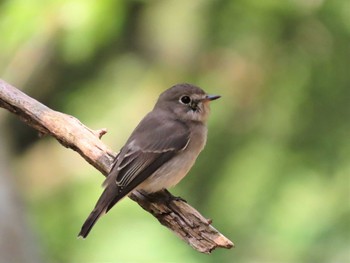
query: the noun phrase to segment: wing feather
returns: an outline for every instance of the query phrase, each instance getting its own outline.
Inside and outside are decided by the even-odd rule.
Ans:
[[[107,212],[120,200],[129,193],[177,154],[185,149],[189,143],[190,131],[187,125],[179,120],[169,119],[169,115],[163,112],[154,110],[145,117],[136,128],[124,146],[118,154],[114,161],[110,172],[103,184],[105,188],[94,209],[84,223],[79,234],[81,236],[86,237],[100,216]]]
[[[135,158],[134,157],[132,162],[128,162],[128,165],[123,167],[122,171],[120,171],[116,180],[117,185],[121,186],[125,186],[131,182],[129,181],[132,181],[136,175],[140,173],[143,169],[153,161],[151,158],[146,158],[150,156],[143,154],[142,156],[139,151],[136,155],[139,156]]]
[[[190,131],[186,124],[177,120],[170,120],[165,116],[159,113],[151,112],[143,119],[133,132],[125,145],[121,150],[116,161],[103,185],[106,187],[113,184],[117,186],[117,191],[116,196],[109,197],[113,199],[108,207],[107,211],[117,202],[150,176],[161,166],[174,156],[180,151],[184,150],[189,143]]]

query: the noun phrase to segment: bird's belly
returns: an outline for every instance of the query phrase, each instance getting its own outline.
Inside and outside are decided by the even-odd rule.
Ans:
[[[142,190],[148,192],[156,192],[164,188],[169,188],[176,185],[188,172],[195,162],[195,158],[191,156],[187,156],[181,155],[183,156],[176,156],[173,160],[169,161],[166,165],[164,165],[157,171],[136,188]]]

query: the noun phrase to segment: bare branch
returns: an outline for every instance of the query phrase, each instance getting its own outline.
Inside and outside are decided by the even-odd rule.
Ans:
[[[69,115],[58,112],[51,109],[32,98],[0,79],[0,106],[15,114],[28,125],[39,131],[41,134],[54,136],[63,146],[72,149],[77,152],[88,162],[106,176],[110,169],[115,153],[99,140],[108,131],[105,129],[95,131],[90,129],[84,125],[77,119]],[[131,194],[130,198],[135,201],[144,209],[157,218],[159,222],[171,230],[195,249],[200,252],[205,253],[209,253],[217,247],[228,248],[233,247],[233,243],[213,227],[211,226],[211,222],[205,218],[195,209],[181,199],[173,196],[167,191],[163,191],[149,196],[142,193]]]

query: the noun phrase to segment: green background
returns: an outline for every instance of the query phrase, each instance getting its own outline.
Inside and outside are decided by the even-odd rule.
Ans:
[[[350,126],[350,1],[330,0],[244,0],[202,0],[112,1],[56,0],[44,1],[6,0],[0,2],[0,77],[53,109],[75,116],[92,129],[109,128],[102,140],[117,152],[139,121],[153,106],[160,92],[177,83],[186,82],[198,85],[209,93],[222,95],[221,99],[212,103],[207,145],[188,176],[171,192],[184,198],[204,215],[213,219],[214,226],[234,242],[237,247],[231,250],[217,249],[209,256],[198,253],[184,243],[133,202],[126,198],[100,220],[86,240],[75,238],[82,224],[100,195],[103,176],[75,153],[62,147],[52,138],[38,138],[37,133],[4,110],[0,110],[3,168],[11,187],[6,189],[16,196],[12,209],[18,209],[26,230],[16,234],[25,249],[19,252],[16,242],[12,243],[0,232],[0,252],[7,245],[12,248],[0,253],[0,263],[9,258],[48,262],[270,262],[350,262],[349,220]],[[0,225],[6,223],[14,232],[20,227],[9,219],[2,219]],[[7,205],[0,201],[0,209],[6,214]]]

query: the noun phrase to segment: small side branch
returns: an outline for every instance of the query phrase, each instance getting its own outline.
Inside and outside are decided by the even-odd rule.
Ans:
[[[91,130],[74,117],[51,109],[25,94],[4,81],[0,79],[0,106],[17,115],[20,119],[43,135],[50,135],[54,137],[64,146],[72,149],[77,152],[89,163],[99,170],[103,175],[107,175],[111,167],[115,153],[99,140],[107,131],[106,129],[96,130]],[[161,224],[167,227],[199,252],[205,253],[209,253],[217,247],[228,248],[233,248],[233,243],[213,227],[210,221],[203,217],[199,212],[184,201],[171,195],[168,191],[163,191],[149,196],[142,193],[131,194],[130,198],[135,201],[144,209],[157,218]]]

